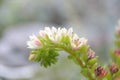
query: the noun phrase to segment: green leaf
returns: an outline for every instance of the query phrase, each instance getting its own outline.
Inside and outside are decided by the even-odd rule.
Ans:
[[[77,58],[73,58],[74,63],[78,65],[79,65],[79,62],[75,59]]]
[[[86,68],[82,68],[81,71],[82,74],[87,77],[88,69]]]
[[[92,65],[91,70],[93,73],[96,68],[97,68],[98,64],[99,63],[94,63],[96,64]]]
[[[116,33],[115,32],[115,37],[118,39],[120,39],[120,35]]]
[[[58,51],[57,51],[53,49],[48,49],[47,51],[45,50],[43,51],[47,53],[43,53],[43,55],[41,59],[41,66],[43,66],[47,68],[47,67],[53,65],[51,64],[55,64],[58,60],[57,56],[59,56]]]
[[[41,42],[44,46],[45,45],[45,41],[42,37],[38,36],[38,38]]]
[[[70,44],[70,37],[68,36],[65,37],[65,42],[66,44]]]
[[[70,37],[68,36],[62,36],[61,43],[62,46],[67,47],[65,46],[70,46]]]
[[[120,70],[114,75],[116,76],[120,76]]]
[[[47,34],[46,36],[46,40],[45,40],[48,46],[48,44],[53,44],[53,43],[49,38]]]
[[[55,48],[54,50],[52,47],[52,49],[44,47],[42,47],[39,49],[32,52],[37,52],[35,53],[36,55],[34,60],[37,62],[40,62],[40,65],[45,67],[46,69],[48,66],[52,66],[51,65],[56,63],[58,60],[57,56],[58,57],[59,56],[58,49]]]
[[[120,39],[116,40],[115,39],[115,44],[119,49],[120,47]]]
[[[120,57],[119,55],[116,59],[116,61],[119,67],[120,67]]]
[[[89,60],[88,63],[89,66],[92,66],[97,62],[98,58],[99,57],[95,57],[95,58]]]
[[[84,53],[83,52],[83,56],[82,56],[84,61],[85,61],[86,64],[88,59],[88,54]]]
[[[37,50],[33,50],[32,52],[31,50],[31,54],[37,54]]]
[[[110,50],[110,56],[114,61],[115,59],[114,50]]]
[[[112,78],[111,74],[107,74],[106,78],[107,76],[107,80],[112,80]]]
[[[74,57],[72,55],[68,55],[68,59],[73,59]]]
[[[36,55],[35,60],[37,62],[39,62],[41,59],[41,55],[39,51]]]
[[[88,50],[89,46],[88,45],[85,45],[81,46],[81,47],[79,51],[82,53],[86,54]]]

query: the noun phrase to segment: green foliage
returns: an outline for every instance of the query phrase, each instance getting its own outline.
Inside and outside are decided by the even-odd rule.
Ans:
[[[120,35],[117,33],[115,33],[115,37],[118,39],[120,39]]]
[[[115,36],[116,37],[115,44],[119,49],[120,47],[120,35],[116,33]]]
[[[62,36],[62,38],[60,42],[60,44],[62,47],[67,49],[68,50],[72,49],[71,48],[70,43],[70,37],[68,36]]]
[[[116,62],[120,68],[120,56],[119,56],[117,57],[116,58]]]
[[[113,61],[115,61],[115,55],[114,50],[110,50],[110,56]]]
[[[54,49],[48,49],[50,48],[47,49],[41,48],[38,50],[36,50],[36,55],[35,60],[36,62],[40,62],[40,65],[45,67],[48,68],[46,67],[53,65],[51,64],[55,64],[58,60],[57,56],[58,57],[59,56],[58,51]]]
[[[106,80],[112,80],[112,76],[111,76],[110,72],[109,72],[106,77]]]
[[[69,59],[73,60],[74,62],[75,63],[81,67],[81,72],[84,76],[90,80],[111,80],[115,77],[120,75],[120,71],[118,71],[118,65],[120,68],[120,57],[119,52],[116,53],[116,50],[112,50],[110,51],[110,55],[112,59],[112,61],[110,62],[117,64],[115,65],[111,65],[111,63],[109,68],[108,65],[103,66],[105,67],[99,65],[98,62],[98,56],[95,56],[95,52],[91,49],[90,48],[88,44],[87,46],[86,40],[84,41],[79,41],[80,38],[75,37],[75,39],[72,39],[74,35],[72,36],[64,34],[65,35],[61,35],[61,37],[55,34],[54,33],[52,37],[51,35],[44,33],[47,35],[42,37],[38,36],[38,40],[39,39],[41,44],[40,46],[36,45],[35,47],[38,46],[37,48],[32,51],[29,59],[32,60],[37,61],[35,62],[40,62],[40,65],[46,67],[46,68],[54,64],[58,61],[59,52],[63,50],[64,51],[68,53],[69,53],[68,58]],[[115,45],[116,45],[118,50],[119,50],[120,46],[120,34],[117,34],[116,32],[115,37],[116,35]],[[31,43],[32,43],[35,41],[33,40]],[[54,27],[53,30],[51,31],[54,31]],[[34,47],[34,45],[32,46]],[[116,55],[117,53],[117,57]]]
[[[82,74],[87,77],[88,69],[87,68],[83,68],[81,71]]]
[[[97,64],[98,58],[99,57],[95,57],[95,58],[89,60],[87,64],[88,65],[92,67],[96,62]]]
[[[72,55],[68,55],[68,59],[70,59],[70,60],[74,58]]]
[[[115,40],[115,44],[119,49],[120,47],[120,39],[116,39],[118,40]]]
[[[88,50],[89,46],[88,45],[85,45],[81,46],[81,47],[79,51],[82,53],[86,54]]]

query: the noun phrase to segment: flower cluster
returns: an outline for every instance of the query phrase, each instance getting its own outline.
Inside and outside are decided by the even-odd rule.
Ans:
[[[120,68],[119,70],[120,64],[120,20],[116,31],[116,38],[115,42],[116,48],[115,50],[111,50],[111,52],[110,54],[113,61],[111,62],[113,63],[108,66],[107,67],[99,66],[98,61],[98,56],[96,56],[96,54],[90,47],[87,43],[87,39],[79,37],[77,34],[73,33],[72,27],[67,30],[66,28],[58,28],[58,29],[54,27],[51,28],[46,26],[44,30],[40,30],[39,35],[35,36],[36,35],[29,36],[30,40],[27,42],[28,48],[32,49],[31,53],[29,57],[29,60],[33,60],[37,62],[40,62],[40,65],[46,67],[51,66],[51,65],[56,63],[58,59],[59,53],[60,51],[64,51],[68,53],[69,53],[68,58],[73,60],[76,64],[80,65],[81,69],[81,73],[90,80],[99,80],[97,79],[104,80],[117,80],[118,77],[119,79],[120,72]]]
[[[73,32],[72,28],[69,28],[68,30],[64,28],[60,28],[56,29],[55,27],[49,28],[50,27],[45,27],[45,29],[44,30],[40,30],[39,35],[37,36],[34,35],[30,36],[30,41],[27,42],[28,48],[35,49],[40,48],[42,45],[42,43],[40,39],[39,38],[39,37],[45,40],[49,40],[48,39],[52,42],[54,43],[58,43],[62,42],[62,39],[66,37],[68,37],[70,40],[70,44],[73,49],[78,49],[83,45],[87,45],[87,40],[84,38],[79,38],[77,34],[73,34]]]

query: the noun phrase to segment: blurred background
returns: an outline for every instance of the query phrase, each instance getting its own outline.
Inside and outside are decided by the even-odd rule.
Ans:
[[[62,52],[60,58],[60,59],[57,64],[52,66],[52,67],[46,69],[42,67],[37,63],[28,61],[29,51],[31,50],[27,49],[26,41],[29,40],[29,35],[34,34],[38,34],[38,33],[40,29],[44,29],[45,26],[48,26],[53,27],[51,26],[60,27],[65,27],[67,28],[72,27],[75,33],[76,32],[80,37],[84,37],[87,38],[89,43],[91,46],[93,50],[95,50],[96,54],[100,56],[101,64],[106,63],[109,61],[109,51],[114,45],[114,36],[115,28],[120,17],[120,0],[0,0],[0,80],[84,80],[80,74],[80,70],[78,66],[77,66],[71,61],[66,58],[67,55]]]

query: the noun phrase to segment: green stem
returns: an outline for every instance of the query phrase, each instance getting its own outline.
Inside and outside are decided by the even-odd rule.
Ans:
[[[73,51],[70,51],[66,49],[64,49],[68,54],[69,52],[69,54],[74,56],[78,62],[81,68],[87,68],[88,70],[87,76],[89,79],[90,80],[97,80],[93,78],[91,74],[92,74],[89,70],[86,65],[84,65],[81,59],[75,56]]]
[[[87,76],[89,79],[90,80],[95,80],[97,79],[92,77],[92,73],[90,72],[88,67],[84,64],[80,57],[79,58],[75,56],[77,55],[74,54],[74,51],[71,51],[62,46],[58,45],[54,45],[56,46],[49,46],[52,48],[59,48],[63,50],[71,55],[75,57],[79,64],[81,68],[87,68],[88,70]]]

